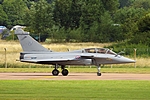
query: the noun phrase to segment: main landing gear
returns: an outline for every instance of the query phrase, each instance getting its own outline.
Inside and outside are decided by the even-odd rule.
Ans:
[[[101,71],[100,73],[101,65],[98,65],[97,67],[98,73],[97,71],[97,76],[101,76]]]
[[[62,73],[63,76],[67,76],[69,72],[66,68],[65,70],[65,65],[61,65]],[[58,76],[59,73],[58,66],[56,63],[55,68],[52,72],[53,76]]]

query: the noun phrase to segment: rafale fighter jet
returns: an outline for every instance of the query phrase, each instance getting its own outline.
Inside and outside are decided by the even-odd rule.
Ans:
[[[100,67],[103,64],[114,64],[131,63],[135,63],[135,61],[117,54],[111,50],[106,48],[90,48],[78,50],[71,51],[65,52],[54,52],[45,48],[35,40],[29,35],[29,32],[25,32],[22,28],[17,28],[16,30],[15,28],[15,33],[17,36],[19,40],[23,50],[24,51],[20,53],[20,61],[23,62],[33,63],[42,64],[50,64],[55,66],[53,71],[52,72],[53,75],[56,76],[60,73],[59,72],[58,67],[61,66],[63,76],[67,76],[69,72],[68,71],[65,67],[67,65],[93,65],[97,66],[98,71],[96,75],[101,76]]]

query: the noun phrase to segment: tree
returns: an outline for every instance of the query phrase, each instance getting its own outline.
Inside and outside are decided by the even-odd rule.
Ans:
[[[119,0],[101,0],[104,6],[105,10],[110,11],[108,12],[114,13],[117,9],[118,11],[119,4]]]
[[[134,35],[134,33],[138,30],[137,25],[137,23],[140,17],[141,17],[147,12],[142,8],[126,7],[119,9],[114,16],[114,19],[115,23],[120,24],[123,31],[121,32],[123,32],[122,35],[123,35],[125,40],[127,39],[131,39]]]
[[[32,32],[39,35],[39,42],[40,41],[45,41],[45,40],[47,36],[51,31],[51,29],[53,25],[53,15],[52,10],[53,10],[51,5],[49,4],[44,0],[39,0],[39,1],[35,3],[32,5],[30,10],[26,13],[25,22],[27,26],[31,29],[32,29]],[[45,38],[42,39],[41,37],[40,39],[41,35],[43,35]]]
[[[19,24],[20,25],[24,25],[23,18],[27,9],[27,7],[25,3],[24,4],[23,0],[7,0],[3,1],[3,8],[6,13],[8,17],[7,26],[8,28],[12,28],[12,26]]]
[[[95,33],[90,31],[94,30],[93,31],[97,28],[96,27],[95,25],[95,29],[93,25],[97,23],[101,23],[101,14],[102,16],[105,10],[101,1],[100,0],[86,1],[82,0],[83,3],[81,9],[82,14],[80,20],[80,27],[82,28],[84,36],[83,39],[83,41],[92,41],[92,37],[96,37],[94,35]]]
[[[81,22],[80,24],[82,28],[84,31],[84,41],[101,42],[107,42],[120,40],[117,38],[121,35],[119,34],[117,29],[121,28],[119,27],[115,27],[113,26],[114,22],[112,20],[112,16],[118,8],[119,4],[118,0],[96,0],[92,1],[86,1],[83,3],[81,11],[82,11]]]
[[[114,23],[109,13],[110,12],[106,12],[102,15],[101,20],[102,20],[99,28],[99,33],[101,33],[99,37],[99,42],[112,42],[120,40],[122,40],[122,37],[120,31],[118,33],[118,31],[120,27],[119,25],[114,25]]]
[[[150,13],[141,18],[138,22],[138,28],[139,32],[146,32],[150,31]]]
[[[4,0],[0,0],[0,4],[2,4]]]
[[[56,0],[55,3],[54,15],[54,19],[55,23],[61,27],[64,27],[66,30],[70,28],[73,29],[75,28],[76,30],[79,26],[79,24],[81,13],[81,7],[80,0]]]
[[[3,10],[3,8],[0,4],[0,13],[1,11],[0,16],[0,25],[7,26],[7,23],[6,23],[8,19],[7,16],[7,15]]]
[[[55,3],[54,12],[53,10],[54,14],[54,18],[53,16],[55,23],[55,25],[59,26],[61,29],[62,27],[61,31],[63,30],[67,32],[65,32],[66,36],[65,34],[66,37],[65,39],[68,43],[73,35],[71,34],[74,34],[74,36],[78,36],[79,35],[75,35],[76,31],[79,27],[80,25],[81,9],[82,2],[79,0],[56,0]],[[74,32],[71,32],[72,31]]]
[[[90,27],[93,23],[94,21],[95,23],[95,21],[100,23],[101,19],[100,21],[100,17],[104,12],[104,8],[101,1],[97,0],[93,0],[95,1],[85,1],[82,5],[81,12],[82,10],[81,21],[80,23],[84,30],[85,29],[89,29]]]
[[[101,43],[108,42],[112,42],[120,40],[122,40],[123,36],[122,37],[120,30],[121,32],[121,29],[119,25],[114,25],[114,23],[109,13],[110,12],[105,12],[101,17],[101,23],[95,22],[93,24],[91,28],[90,26],[89,34],[90,32],[89,36],[89,40],[90,38],[92,42],[103,42]]]
[[[150,7],[150,0],[136,0],[132,3],[131,7],[132,6],[136,8],[142,8],[146,10],[148,10]]]
[[[128,7],[136,0],[119,0],[120,5],[119,8]]]

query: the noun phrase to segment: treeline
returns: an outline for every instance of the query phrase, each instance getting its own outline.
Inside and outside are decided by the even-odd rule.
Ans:
[[[16,25],[22,25],[27,27],[26,29],[32,33],[30,34],[36,34],[41,36],[47,37],[53,42],[72,42],[70,41],[77,42],[115,42],[126,41],[133,44],[140,44],[138,43],[144,44],[150,46],[150,0],[0,0],[0,25],[6,26],[9,29]],[[41,40],[44,41],[45,39]]]

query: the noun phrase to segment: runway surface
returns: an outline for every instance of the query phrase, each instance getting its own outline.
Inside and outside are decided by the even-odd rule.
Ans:
[[[69,75],[67,76],[62,76],[61,74],[58,76],[52,76],[52,74],[50,73],[0,73],[0,80],[150,80],[150,74],[136,74],[120,73],[102,73],[102,76],[97,76],[97,74],[95,73],[69,73]]]

